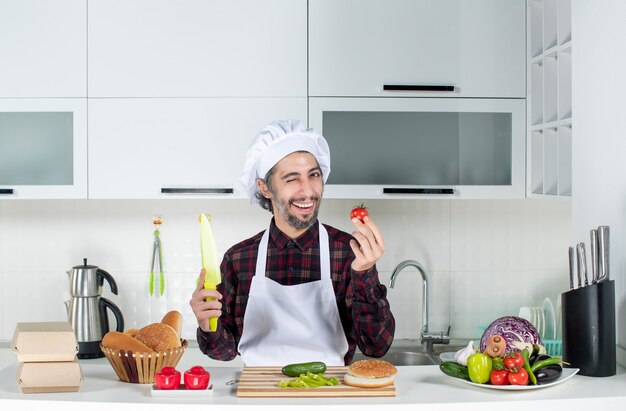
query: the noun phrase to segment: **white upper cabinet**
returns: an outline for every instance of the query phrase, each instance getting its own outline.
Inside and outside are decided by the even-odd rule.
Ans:
[[[10,99],[0,99],[0,199],[70,199],[87,198],[87,99],[71,98],[48,98],[38,99],[22,98]]]
[[[0,0],[0,97],[86,97],[87,87],[87,37],[86,20],[87,0]]]
[[[88,13],[89,55],[89,97],[306,97],[307,71],[307,0],[90,0]]]
[[[309,94],[314,97],[408,96],[526,98],[526,0],[309,0]],[[400,90],[385,90],[385,86],[400,86]],[[443,90],[432,90],[432,86],[442,86]]]
[[[245,153],[253,138],[264,126],[274,120],[286,118],[306,119],[306,97],[273,99],[261,98],[177,98],[91,99],[89,103],[89,198],[109,198],[142,199],[203,197],[208,198],[246,198],[237,183],[245,161]]]

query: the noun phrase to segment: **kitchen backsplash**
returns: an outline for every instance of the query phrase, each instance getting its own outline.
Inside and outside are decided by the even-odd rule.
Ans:
[[[88,262],[108,271],[117,281],[119,295],[113,295],[106,284],[104,295],[120,307],[124,315],[127,328],[139,327],[158,320],[169,310],[176,309],[184,314],[183,336],[195,340],[195,320],[188,304],[200,268],[198,213],[203,210],[213,216],[213,227],[220,255],[233,244],[262,230],[268,225],[271,214],[242,200],[191,200],[131,200],[76,200],[0,201],[0,340],[10,340],[17,322],[67,320],[64,300],[70,299],[66,271],[88,258]],[[422,263],[428,272],[430,284],[430,330],[446,330],[450,325],[452,338],[479,338],[482,327],[501,315],[516,315],[520,306],[540,305],[547,295],[555,300],[567,286],[567,247],[571,239],[570,203],[563,201],[509,200],[376,200],[367,203],[373,217],[383,232],[387,251],[378,264],[381,282],[387,285],[393,268],[403,260],[413,259]],[[388,295],[397,323],[396,338],[417,338],[421,325],[421,281],[416,270],[409,267],[402,272]],[[165,296],[148,296],[148,282],[153,235],[152,216],[156,214],[163,215],[164,223],[160,227],[166,283]],[[353,231],[347,214],[357,201],[345,200],[327,200],[322,203],[320,220],[345,231]]]

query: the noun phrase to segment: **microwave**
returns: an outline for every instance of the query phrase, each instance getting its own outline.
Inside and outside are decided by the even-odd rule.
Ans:
[[[464,198],[472,199],[525,198],[525,157],[526,99],[416,98],[366,98],[326,97],[309,99],[309,126],[324,135],[331,150],[331,171],[325,189],[325,198],[349,199]]]

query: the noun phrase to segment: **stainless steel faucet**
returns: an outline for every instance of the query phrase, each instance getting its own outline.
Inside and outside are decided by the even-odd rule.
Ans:
[[[422,318],[422,329],[420,335],[421,344],[424,352],[432,353],[433,349],[433,344],[448,344],[450,340],[449,335],[449,329],[445,334],[443,331],[435,333],[429,332],[429,296],[428,277],[425,270],[421,264],[414,260],[405,260],[396,266],[392,273],[389,287],[394,288],[395,282],[398,275],[403,269],[409,266],[414,267],[418,270],[421,275],[423,282]]]

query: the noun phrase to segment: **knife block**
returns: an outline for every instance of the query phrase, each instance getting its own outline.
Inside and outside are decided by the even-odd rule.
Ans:
[[[615,284],[613,280],[601,282],[562,293],[562,321],[563,361],[569,363],[569,367],[580,368],[579,375],[599,377],[616,375]]]

